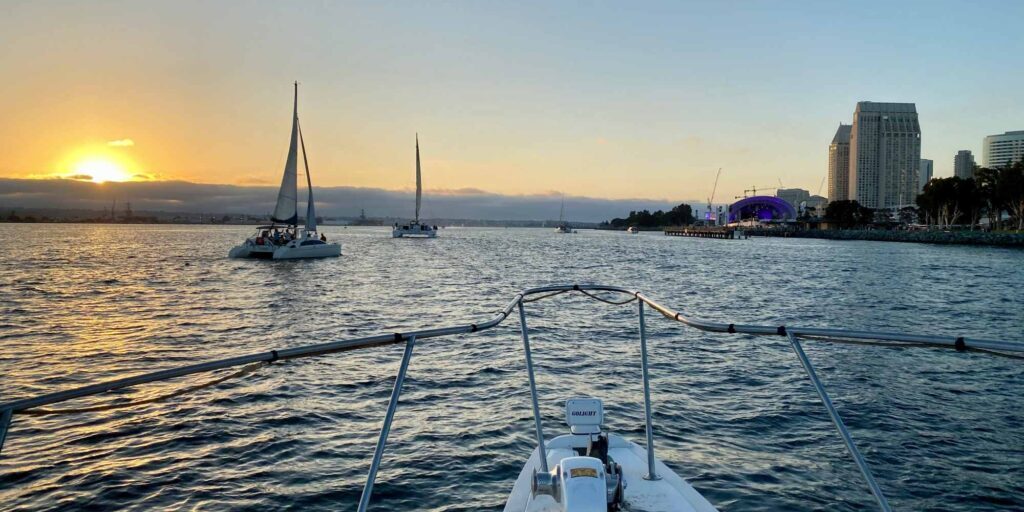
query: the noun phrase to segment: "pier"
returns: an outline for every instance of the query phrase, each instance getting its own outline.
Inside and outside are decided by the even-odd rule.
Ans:
[[[684,227],[682,228],[670,228],[664,230],[664,235],[669,236],[695,237],[704,238],[729,239],[737,239],[745,237],[744,231],[732,228],[718,227]]]

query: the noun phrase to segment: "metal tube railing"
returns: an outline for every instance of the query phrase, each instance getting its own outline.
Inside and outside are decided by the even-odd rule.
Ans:
[[[848,430],[834,406],[824,386],[818,377],[810,361],[804,352],[797,338],[797,334],[791,330],[787,335],[793,349],[829,415],[833,423],[862,474],[881,509],[886,512],[891,512],[891,508],[880,487],[876,481],[868,465],[856,446]]]
[[[9,408],[0,409],[0,451],[2,449],[8,430],[12,420],[13,410]]]
[[[415,344],[416,336],[409,336],[406,345],[394,385],[373,457],[358,507],[358,512],[365,512],[369,504],[375,480],[386,444],[405,378]]]
[[[535,375],[533,366],[524,306],[520,300],[518,307],[520,322],[521,334],[524,350],[530,390],[532,407],[535,421],[535,429],[538,442],[538,452],[542,472],[547,473],[549,469],[546,454],[546,450],[545,441],[542,428],[542,422],[539,407],[538,395],[535,380]]]
[[[548,471],[535,382],[523,305],[524,299],[538,295],[534,300],[574,290],[612,292],[630,295],[639,301],[641,325],[641,346],[644,373],[645,399],[650,475],[654,475],[653,446],[643,307],[644,303],[668,318],[703,331],[761,335],[780,335],[788,337],[837,428],[883,510],[889,510],[887,502],[852,440],[800,346],[797,337],[830,338],[953,347],[958,350],[977,349],[1017,353],[1024,352],[1024,343],[988,340],[956,336],[936,336],[838,329],[728,324],[689,318],[635,291],[620,287],[600,285],[561,285],[528,289],[520,293],[492,318],[482,323],[373,336],[257,353],[122,378],[29,398],[0,403],[0,452],[14,415],[25,410],[148,383],[254,363],[323,355],[385,345],[407,342],[406,351],[389,409],[377,448],[382,453],[398,396],[411,353],[414,340],[476,332],[492,328],[502,323],[515,307],[519,306],[520,320],[529,376],[542,468]],[[370,467],[375,475],[381,456],[375,451],[375,461]],[[368,487],[364,487],[364,496],[368,501],[373,479],[368,477]]]
[[[644,478],[648,480],[658,480],[661,478],[657,475],[655,463],[652,415],[652,408],[650,394],[649,370],[644,308],[644,301],[638,301],[639,332],[641,349],[641,360],[645,417],[645,424],[647,447],[647,453],[648,473]]]

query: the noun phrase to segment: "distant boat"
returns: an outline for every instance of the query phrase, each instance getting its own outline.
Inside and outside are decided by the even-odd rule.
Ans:
[[[437,235],[437,226],[433,226],[421,224],[419,219],[421,206],[422,192],[422,186],[420,156],[418,142],[418,133],[416,139],[416,185],[415,218],[409,223],[404,225],[394,224],[392,234],[393,238],[435,238]]]
[[[230,249],[229,258],[289,259],[335,257],[340,256],[341,247],[340,243],[327,243],[325,235],[318,236],[313,190],[308,165],[308,160],[301,133],[297,111],[297,81],[295,85],[293,121],[288,154],[276,205],[271,218],[271,224],[257,227],[256,233],[250,237],[242,244]],[[297,155],[301,147],[307,182],[308,194],[305,227],[300,231],[297,226],[298,216]]]
[[[572,234],[577,232],[573,229],[572,229],[571,225],[564,220],[564,214],[565,206],[564,195],[563,193],[561,204],[560,214],[558,226],[555,228],[555,232],[561,234]]]
[[[637,234],[640,232],[639,231],[638,227],[634,226],[629,226],[626,231],[631,234]]]

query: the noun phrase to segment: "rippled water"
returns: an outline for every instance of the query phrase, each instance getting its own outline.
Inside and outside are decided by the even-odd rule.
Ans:
[[[281,262],[228,260],[225,252],[250,231],[239,227],[0,225],[0,400],[19,398],[117,376],[238,354],[377,333],[487,319],[521,288],[554,283],[597,282],[638,288],[687,314],[733,322],[848,327],[1024,340],[1024,252],[1004,249],[787,239],[706,240],[596,232],[559,236],[547,230],[445,229],[437,240],[392,240],[383,228],[327,228],[328,236],[345,244],[339,259]],[[135,408],[61,416],[17,416],[0,459],[0,502],[5,510],[128,509],[251,509],[354,510],[402,350],[395,346],[354,353],[278,363],[213,387]],[[650,322],[657,453],[723,510],[860,510],[874,504],[785,340],[699,333],[652,315]],[[804,345],[894,507],[906,510],[1020,510],[1024,503],[1024,362],[974,353],[808,343]],[[532,446],[529,400],[517,325],[510,322],[489,332],[418,343],[374,494],[373,510],[498,510]],[[642,442],[644,425],[634,305],[612,306],[567,295],[528,305],[547,435],[562,433],[562,402],[573,395],[603,397],[610,428]],[[205,375],[68,404],[76,407],[155,396],[214,377]]]

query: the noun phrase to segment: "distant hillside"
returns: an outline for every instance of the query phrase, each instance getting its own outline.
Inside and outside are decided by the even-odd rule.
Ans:
[[[120,212],[129,201],[136,212],[161,212],[174,215],[191,214],[248,215],[260,218],[271,210],[277,194],[276,188],[191,183],[178,181],[110,183],[98,184],[65,179],[32,180],[16,179],[0,179],[0,216],[6,216],[12,208],[76,210],[92,214],[107,211],[116,203]],[[427,190],[424,195],[423,218],[434,219],[492,221],[496,220],[541,222],[558,218],[561,201],[560,194],[518,195],[503,195],[472,189],[443,191]],[[364,210],[367,217],[405,219],[413,214],[413,192],[351,187],[317,187],[315,191],[318,213],[327,218],[357,218]],[[667,210],[678,204],[679,200],[611,199],[565,196],[565,218],[572,223],[596,223],[632,210]]]

